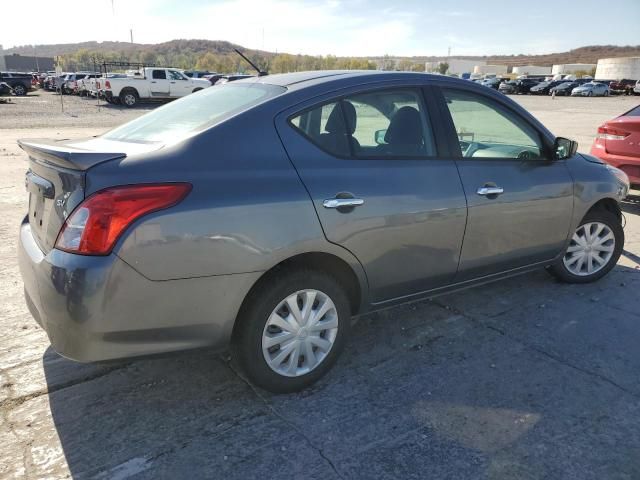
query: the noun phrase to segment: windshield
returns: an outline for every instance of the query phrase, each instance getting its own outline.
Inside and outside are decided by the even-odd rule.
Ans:
[[[135,142],[151,142],[174,143],[223,121],[242,111],[261,103],[286,91],[284,87],[259,83],[231,83],[219,86],[211,87],[168,104],[106,133],[103,138],[111,140]]]

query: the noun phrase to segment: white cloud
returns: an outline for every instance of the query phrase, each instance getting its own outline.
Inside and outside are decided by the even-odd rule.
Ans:
[[[224,0],[217,4],[187,6],[178,10],[175,2],[156,0],[114,1],[114,15],[109,0],[92,1],[93,10],[73,9],[52,9],[49,0],[32,0],[30,9],[38,14],[14,17],[14,22],[7,22],[0,31],[0,43],[8,48],[14,45],[33,44],[68,43],[93,40],[129,41],[129,29],[133,28],[134,42],[155,43],[178,38],[201,38],[215,40],[227,40],[251,48],[310,54],[361,55],[404,54],[414,31],[414,15],[392,8],[379,9],[372,15],[349,15],[339,0],[328,0],[310,3],[293,0]],[[360,8],[364,13],[370,9]]]

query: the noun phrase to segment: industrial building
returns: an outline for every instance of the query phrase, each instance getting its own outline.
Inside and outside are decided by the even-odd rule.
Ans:
[[[12,54],[10,55],[0,55],[0,71],[18,72],[45,71],[50,71],[55,69],[54,63],[54,59],[50,57],[44,57],[24,56],[16,54]]]
[[[454,58],[450,58],[445,61],[429,62],[425,62],[425,71],[429,73],[438,72],[438,68],[441,63],[448,63],[449,67],[447,73],[459,75],[466,73],[472,73],[477,65],[485,65],[487,62],[475,60],[469,60]]]
[[[513,66],[512,73],[516,75],[547,75],[551,74],[551,67],[544,66],[527,65],[523,66]]]
[[[508,67],[505,65],[494,65],[480,64],[476,64],[473,70],[473,74],[486,75],[502,75],[507,74]]]
[[[620,57],[618,58],[613,58],[599,59],[597,64],[595,78],[600,79],[616,80],[629,79],[636,80],[640,79],[640,57]]]
[[[552,75],[562,75],[573,74],[577,72],[589,72],[593,69],[596,68],[596,64],[558,64],[553,66],[551,71]]]

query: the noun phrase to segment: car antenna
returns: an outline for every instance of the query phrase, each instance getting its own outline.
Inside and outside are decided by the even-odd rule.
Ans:
[[[240,56],[248,63],[258,72],[258,76],[264,76],[268,75],[268,72],[260,70],[261,69],[257,66],[242,53],[237,49],[233,50]]]

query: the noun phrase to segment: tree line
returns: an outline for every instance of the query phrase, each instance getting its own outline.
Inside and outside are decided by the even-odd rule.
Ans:
[[[57,56],[57,63],[65,71],[98,71],[104,62],[128,62],[149,65],[169,66],[189,70],[206,70],[219,73],[250,73],[254,69],[235,53],[197,52],[190,51],[157,53],[149,50],[137,51],[118,51],[98,52],[85,49],[80,49],[75,52]],[[255,53],[247,55],[253,63],[270,73],[283,73],[313,70],[377,70],[424,71],[424,63],[405,59],[395,59],[387,55],[376,61],[361,57],[351,57],[296,55],[284,53],[278,54],[267,54]]]

